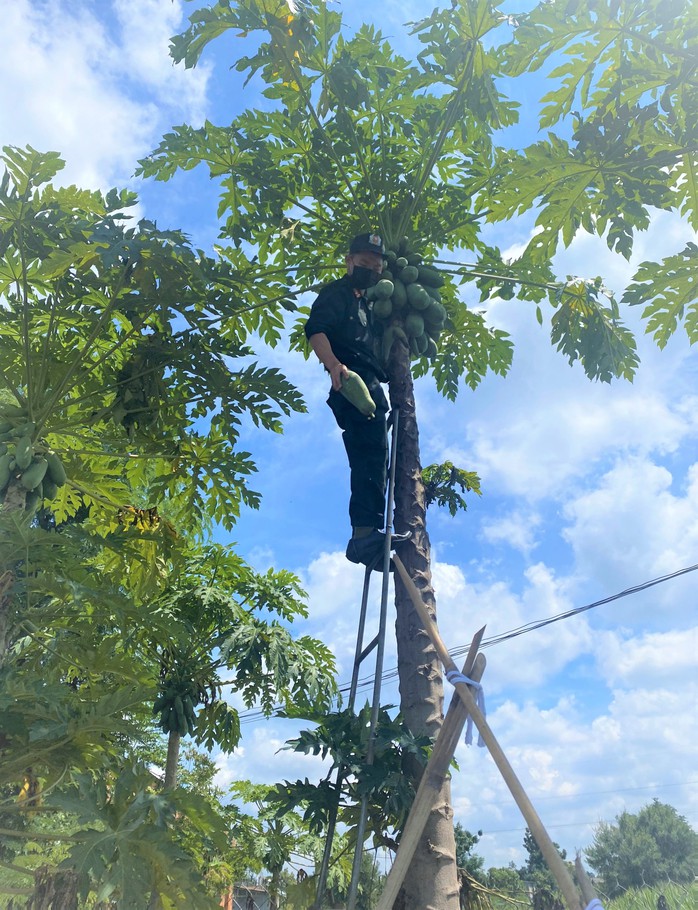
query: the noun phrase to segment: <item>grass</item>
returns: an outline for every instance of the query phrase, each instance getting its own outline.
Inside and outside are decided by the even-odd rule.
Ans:
[[[658,910],[658,900],[660,895],[664,895],[667,910],[698,910],[698,884],[688,885],[667,884],[639,890],[631,890],[619,897],[603,903],[605,910]]]

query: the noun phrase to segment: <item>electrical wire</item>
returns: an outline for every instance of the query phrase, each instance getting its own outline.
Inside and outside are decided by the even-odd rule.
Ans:
[[[568,619],[601,606],[643,591],[676,578],[698,570],[698,563],[627,588],[617,593],[582,606],[571,609],[542,620],[536,620],[495,636],[483,639],[480,650],[498,645],[504,642],[563,620]],[[254,723],[268,716],[261,709],[249,709],[239,714],[241,724]],[[373,685],[374,676],[370,675],[359,679],[357,690],[368,688]],[[382,679],[385,683],[396,678],[398,674],[397,666],[384,671]],[[462,645],[451,651],[452,658],[467,653],[470,645]],[[349,693],[350,683],[339,686],[339,694]],[[283,713],[276,709],[271,716],[282,717]]]

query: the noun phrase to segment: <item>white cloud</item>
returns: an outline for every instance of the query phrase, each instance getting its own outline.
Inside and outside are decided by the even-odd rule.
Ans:
[[[277,720],[264,720],[252,730],[243,727],[244,745],[230,754],[218,753],[215,757],[217,767],[216,784],[224,789],[234,781],[250,780],[256,783],[272,784],[286,779],[291,780],[307,777],[311,780],[317,780],[328,772],[329,762],[311,754],[307,755],[284,748],[287,741],[297,734],[297,725]]]
[[[531,621],[546,618],[571,608],[567,580],[557,578],[550,568],[541,563],[530,566],[524,573],[525,583],[521,594],[514,593],[507,583],[499,581],[485,582],[468,580],[461,569],[436,562],[434,568],[434,586],[436,591],[439,628],[446,646],[451,650],[467,645],[475,631],[483,625],[487,626],[486,637],[490,638],[515,629]],[[497,645],[485,678],[486,689],[496,693],[539,686],[589,650],[590,633],[586,618],[579,618],[540,629],[533,635],[522,635]]]
[[[689,467],[684,478],[677,470],[675,476],[665,467],[641,457],[619,458],[613,468],[601,477],[597,487],[569,501],[564,508],[564,515],[571,523],[561,532],[573,549],[579,575],[594,578],[612,591],[695,564],[698,545],[698,463]],[[644,618],[652,617],[664,624],[680,621],[681,615],[692,615],[694,604],[678,595],[695,589],[695,581],[688,576],[684,581],[674,581],[644,597]],[[658,604],[671,611],[663,615],[657,609]]]
[[[698,796],[695,790],[695,745],[698,735],[696,712],[689,709],[696,704],[696,686],[681,681],[680,688],[639,689],[632,692],[615,691],[607,709],[587,720],[583,696],[565,696],[550,708],[542,709],[531,700],[508,700],[489,715],[490,724],[513,768],[553,838],[570,852],[590,844],[595,824],[602,820],[612,821],[623,810],[634,812],[655,797],[676,806],[694,825],[698,819]],[[456,816],[469,830],[484,830],[482,846],[489,864],[506,864],[512,857],[519,864],[524,857],[521,845],[525,824],[487,751],[459,745],[457,754],[460,770],[454,773],[453,786]],[[678,685],[682,675],[677,672],[672,684]]]
[[[597,652],[598,672],[608,685],[642,689],[647,687],[670,688],[674,684],[683,685],[698,681],[698,626],[681,631],[672,631],[660,633],[647,633],[632,638],[628,632],[618,631],[601,633],[598,638]]]
[[[505,516],[489,519],[485,519],[482,524],[482,535],[487,542],[492,544],[505,543],[527,555],[535,548],[537,543],[535,533],[536,529],[541,523],[540,517],[530,512],[525,514],[519,511],[515,511]]]
[[[3,8],[4,34],[8,36],[0,62],[0,134],[0,143],[59,151],[68,161],[60,182],[103,188],[130,180],[139,156],[146,154],[175,119],[200,119],[204,108],[208,70],[206,66],[190,71],[174,68],[167,54],[167,37],[180,26],[183,5],[165,0],[149,0],[143,3],[121,0],[114,6],[105,4],[96,14],[89,6],[53,0],[41,4],[17,0]],[[109,20],[113,8],[117,10],[122,28],[118,32]]]

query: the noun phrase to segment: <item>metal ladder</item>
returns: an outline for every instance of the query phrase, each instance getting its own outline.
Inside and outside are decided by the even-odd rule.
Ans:
[[[399,418],[399,409],[394,408],[391,413],[392,428],[384,551],[365,570],[355,653],[347,710],[354,710],[361,663],[376,650],[375,669],[366,764],[372,766],[375,753],[375,736],[379,713],[385,642],[390,574],[392,523]],[[329,814],[326,841],[319,873],[315,901],[310,910],[322,910],[324,895],[329,867],[345,770],[339,767],[335,784],[337,800]],[[360,811],[350,887],[347,899],[346,910],[354,910],[357,898],[368,810],[368,795],[363,795],[360,807]],[[363,643],[371,575],[381,562],[383,571],[378,633],[364,648]]]

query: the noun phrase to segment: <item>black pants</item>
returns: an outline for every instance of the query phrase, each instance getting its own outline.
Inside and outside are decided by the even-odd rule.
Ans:
[[[383,528],[385,521],[385,498],[387,481],[388,450],[386,417],[389,407],[386,397],[378,380],[371,374],[363,373],[362,377],[376,405],[376,415],[370,419],[366,417],[340,393],[332,390],[327,401],[343,434],[343,440],[349,461],[351,493],[349,507],[349,514],[352,527],[366,527]]]

